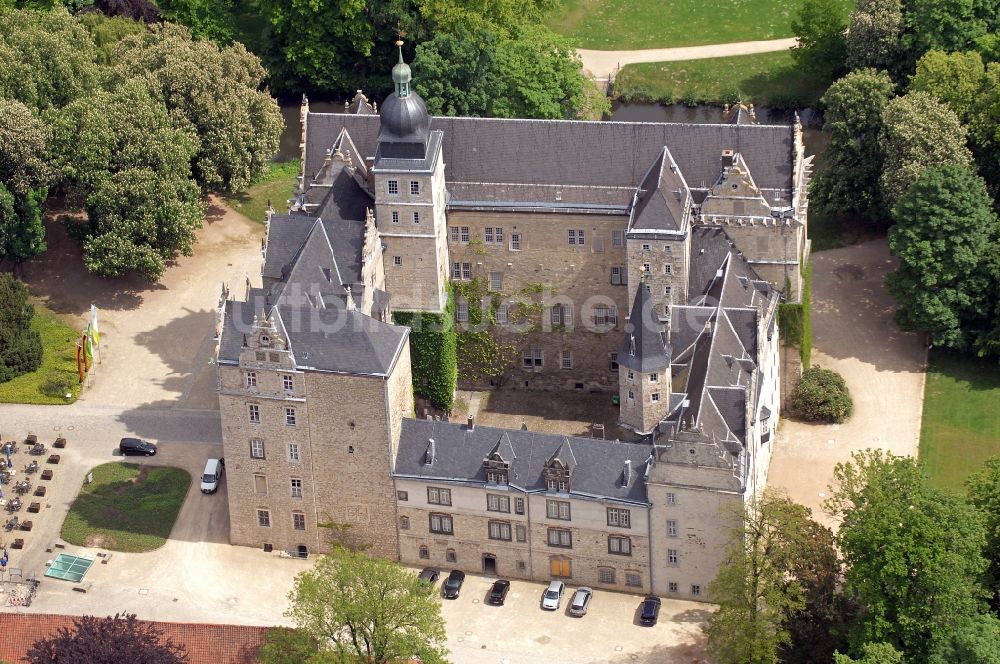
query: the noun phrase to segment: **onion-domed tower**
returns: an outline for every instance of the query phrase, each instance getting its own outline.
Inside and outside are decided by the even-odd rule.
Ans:
[[[387,290],[393,310],[417,310],[439,312],[445,309],[448,262],[445,209],[446,198],[442,142],[443,132],[431,130],[431,120],[422,97],[411,89],[411,69],[403,60],[401,48],[403,42],[398,40],[399,60],[391,72],[395,90],[384,101],[379,109],[380,125],[374,168],[376,223],[383,246]]]

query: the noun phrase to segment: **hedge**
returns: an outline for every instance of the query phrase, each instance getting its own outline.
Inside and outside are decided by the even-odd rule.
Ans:
[[[814,422],[841,423],[847,420],[853,413],[853,403],[846,383],[842,377],[834,371],[814,366],[803,372],[802,378],[793,392],[790,400],[789,409],[793,416],[806,421]]]
[[[411,329],[410,341],[413,384],[415,393],[429,400],[432,405],[445,411],[450,411],[453,404],[457,378],[456,332],[454,326],[454,296],[450,289],[444,313],[414,312],[393,312],[393,321],[398,325],[405,325]]]
[[[779,330],[785,345],[799,348],[801,360],[804,367],[810,366],[812,337],[811,326],[811,262],[803,271],[803,281],[801,303],[784,303],[779,305]]]

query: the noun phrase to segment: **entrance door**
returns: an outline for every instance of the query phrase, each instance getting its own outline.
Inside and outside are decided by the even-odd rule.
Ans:
[[[308,558],[308,549],[306,545],[298,545],[297,550],[298,557],[304,559]]]
[[[550,560],[550,575],[559,578],[569,578],[572,576],[571,569],[571,559],[564,557],[552,557]]]
[[[483,571],[485,576],[497,576],[497,566],[496,557],[492,554],[483,554]]]

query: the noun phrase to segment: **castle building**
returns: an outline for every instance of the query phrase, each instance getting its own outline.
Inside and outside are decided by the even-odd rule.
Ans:
[[[756,495],[764,488],[781,400],[777,304],[800,299],[808,253],[806,188],[810,168],[799,126],[759,126],[743,106],[733,110],[730,121],[713,125],[450,118],[430,118],[401,56],[392,73],[395,89],[377,110],[360,92],[341,114],[312,113],[303,100],[302,174],[299,189],[286,214],[270,215],[263,252],[262,286],[237,299],[224,292],[219,311],[218,377],[233,543],[302,552],[323,551],[346,533],[376,554],[414,565],[433,565],[524,579],[563,578],[582,585],[705,600],[728,536],[720,510]],[[392,311],[446,312],[451,284],[481,282],[493,301],[491,333],[518,346],[518,360],[505,371],[505,389],[596,390],[618,395],[621,425],[635,442],[608,441],[415,418],[409,328],[392,325]],[[459,299],[454,313],[459,324],[469,320],[470,304]]]

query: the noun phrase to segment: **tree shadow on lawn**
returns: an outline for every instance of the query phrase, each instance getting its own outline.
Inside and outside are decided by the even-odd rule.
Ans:
[[[216,367],[210,361],[214,355],[215,312],[211,310],[195,310],[183,308],[178,311],[179,315],[163,325],[137,334],[134,338],[135,343],[144,347],[159,358],[166,369],[156,377],[147,378],[158,382],[164,390],[177,394],[177,399],[166,407],[213,408],[217,406],[216,387]]]

